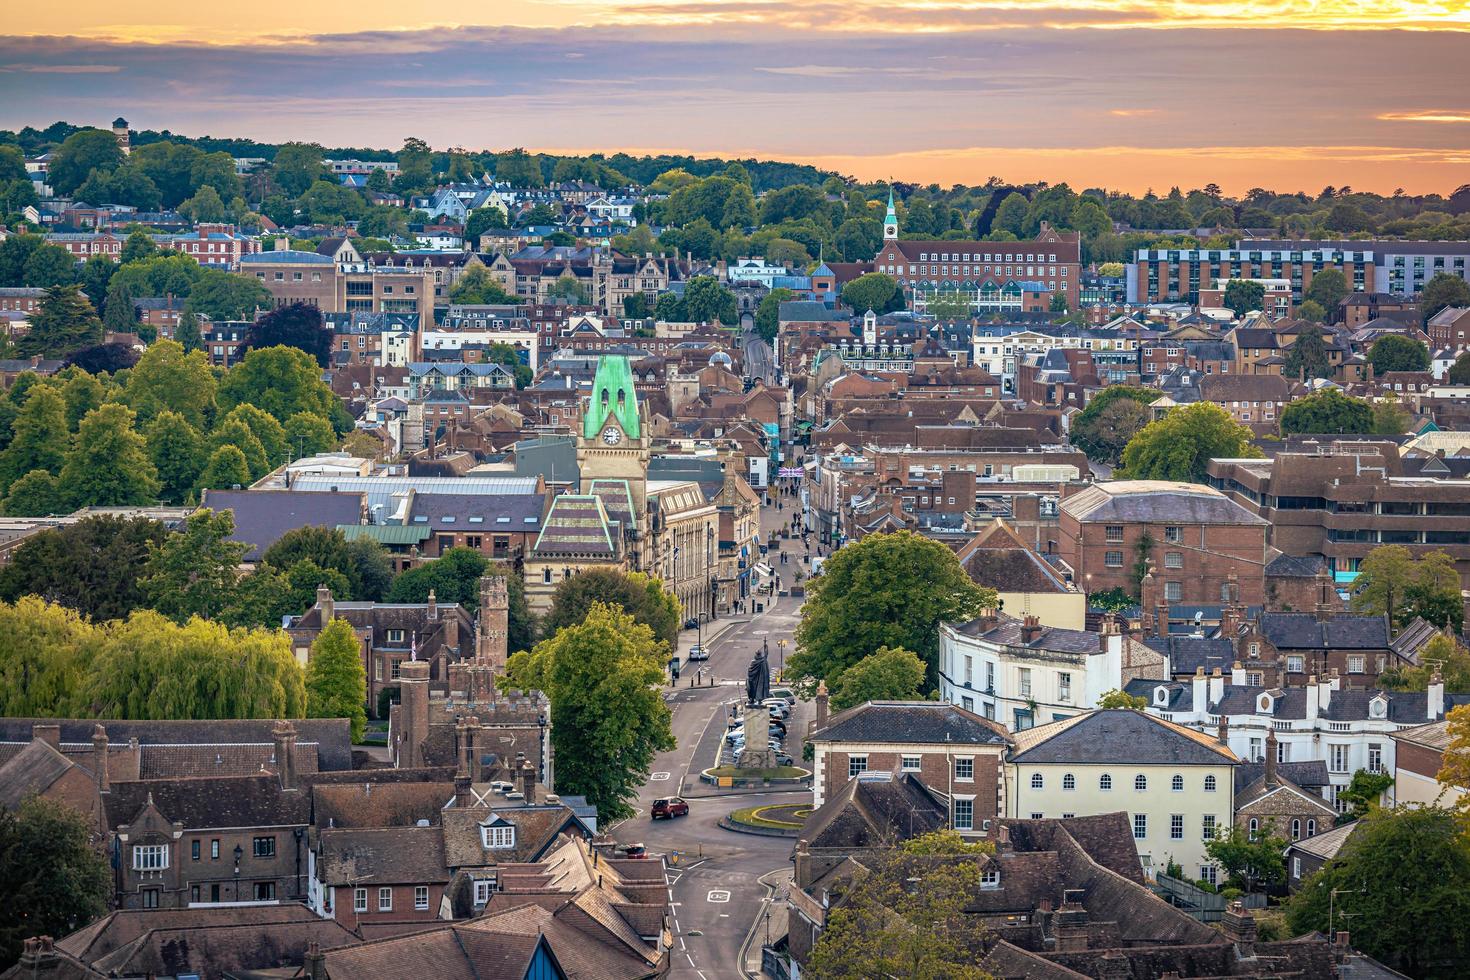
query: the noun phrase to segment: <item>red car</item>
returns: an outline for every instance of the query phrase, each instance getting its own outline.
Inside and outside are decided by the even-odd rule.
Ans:
[[[651,810],[651,819],[655,820],[660,818],[671,819],[675,817],[688,816],[689,808],[687,802],[680,798],[668,798],[666,799],[657,799],[653,802]]]

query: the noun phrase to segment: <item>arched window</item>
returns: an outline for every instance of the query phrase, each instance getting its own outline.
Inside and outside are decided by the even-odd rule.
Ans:
[[[1258,835],[1259,823],[1257,818],[1251,818],[1249,821],[1249,841],[1256,841]]]
[[[1297,841],[1300,840],[1301,820],[1297,818],[1294,818],[1291,823],[1291,836],[1293,841]]]
[[[1177,792],[1182,792],[1184,788],[1184,781],[1182,775],[1176,774],[1172,776],[1171,785],[1171,790]]]
[[[1309,819],[1307,822],[1307,836],[1310,837],[1315,836],[1316,830],[1316,823],[1315,819]]]
[[[1112,788],[1112,780],[1110,774],[1102,774],[1099,778],[1099,789],[1102,791],[1110,791]]]
[[[1040,773],[1033,773],[1031,777],[1030,784],[1032,789],[1040,789],[1044,788],[1044,776]]]
[[[1147,776],[1140,774],[1135,776],[1134,785],[1136,791],[1147,791]]]
[[[1206,775],[1204,782],[1204,790],[1207,792],[1215,792],[1217,783],[1215,775]]]
[[[1062,786],[1063,790],[1070,791],[1075,790],[1076,782],[1074,775],[1069,773],[1063,775]]]

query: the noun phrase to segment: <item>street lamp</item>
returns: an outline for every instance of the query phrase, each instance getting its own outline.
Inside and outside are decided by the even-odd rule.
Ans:
[[[778,641],[778,649],[779,657],[777,674],[780,678],[784,673],[784,650],[788,643],[787,639],[783,638]]]

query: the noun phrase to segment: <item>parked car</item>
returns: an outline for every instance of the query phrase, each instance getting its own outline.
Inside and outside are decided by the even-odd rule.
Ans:
[[[690,618],[684,622],[683,627],[685,629],[697,629],[699,625],[699,621],[695,618]]]
[[[692,646],[687,656],[687,660],[691,662],[698,661],[707,661],[709,658],[708,650],[700,645],[697,644]]]
[[[657,799],[653,802],[651,810],[651,819],[671,819],[677,817],[688,816],[689,808],[687,802],[681,798],[673,798]]]
[[[789,688],[777,687],[771,688],[771,699],[779,699],[784,700],[787,705],[794,705],[796,701],[794,694]]]

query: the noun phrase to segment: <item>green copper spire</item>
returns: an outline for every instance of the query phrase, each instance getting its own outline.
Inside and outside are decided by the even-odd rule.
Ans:
[[[894,197],[892,188],[890,188],[887,205],[886,222],[896,224],[897,220]]]
[[[634,439],[641,438],[639,413],[634,381],[628,358],[620,355],[606,355],[599,359],[590,399],[583,420],[583,436],[587,439],[597,439],[611,416],[627,437]]]

